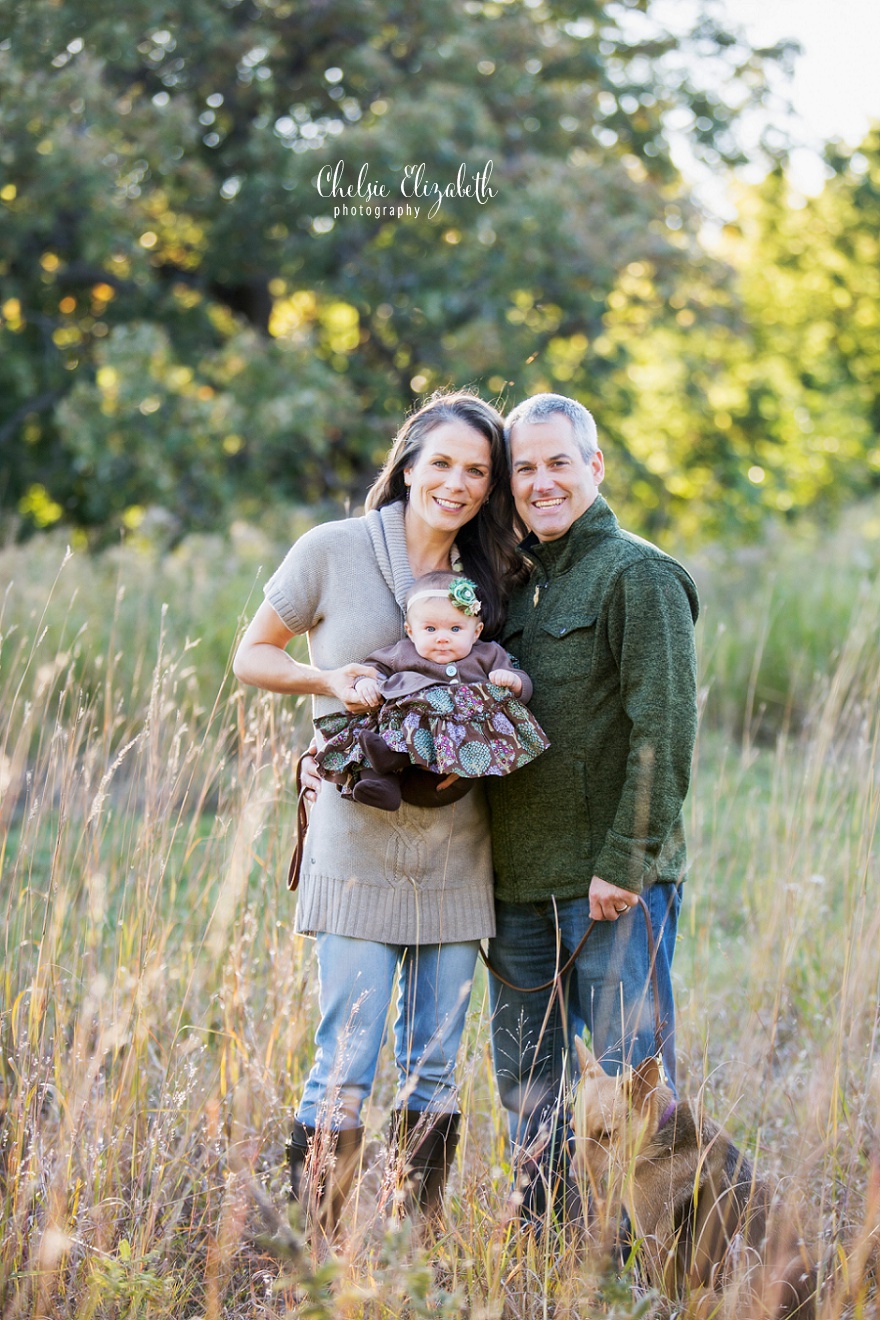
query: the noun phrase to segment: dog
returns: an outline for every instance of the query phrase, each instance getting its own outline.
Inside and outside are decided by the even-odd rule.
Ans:
[[[574,1169],[587,1178],[594,1204],[601,1199],[603,1189],[613,1197],[617,1187],[638,1244],[638,1258],[650,1285],[672,1298],[687,1298],[691,1315],[717,1315],[725,1288],[746,1276],[750,1298],[748,1314],[804,1319],[813,1314],[817,1269],[794,1245],[783,1244],[780,1232],[767,1237],[771,1192],[727,1132],[686,1101],[679,1102],[663,1080],[660,1061],[653,1057],[615,1077],[606,1073],[580,1038],[575,1041],[582,1074],[573,1099]]]

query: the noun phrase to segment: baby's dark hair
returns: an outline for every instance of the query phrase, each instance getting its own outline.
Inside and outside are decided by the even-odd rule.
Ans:
[[[405,609],[408,614],[410,603],[414,596],[420,592],[429,590],[446,591],[454,581],[466,582],[473,590],[476,596],[477,586],[475,582],[462,573],[438,570],[424,575],[415,580],[407,593],[405,600]]]

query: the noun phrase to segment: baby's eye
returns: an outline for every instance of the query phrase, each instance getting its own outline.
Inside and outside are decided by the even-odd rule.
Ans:
[[[429,633],[433,633],[437,629],[432,625],[425,625],[425,631]]]
[[[452,633],[456,633],[461,631],[461,626],[457,625],[453,625],[451,629]]]

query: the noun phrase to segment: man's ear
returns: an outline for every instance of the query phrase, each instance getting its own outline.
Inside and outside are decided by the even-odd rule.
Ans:
[[[606,1076],[595,1057],[586,1046],[583,1038],[578,1035],[575,1039],[575,1049],[581,1071],[584,1076]]]
[[[600,485],[605,476],[604,457],[601,451],[597,449],[590,461],[590,465],[593,477],[597,485]]]
[[[661,1066],[658,1057],[651,1056],[646,1059],[633,1070],[631,1084],[631,1090],[633,1106],[641,1110],[645,1109],[651,1096],[655,1093],[662,1082]]]

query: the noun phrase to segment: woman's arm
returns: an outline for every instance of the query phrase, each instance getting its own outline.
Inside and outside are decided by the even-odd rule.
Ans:
[[[360,713],[370,708],[354,687],[354,680],[360,675],[377,676],[374,667],[358,664],[349,664],[336,669],[323,671],[295,660],[285,650],[294,635],[282,621],[272,605],[264,600],[245,632],[233,660],[233,672],[241,682],[277,693],[329,696],[338,699],[350,713]]]

